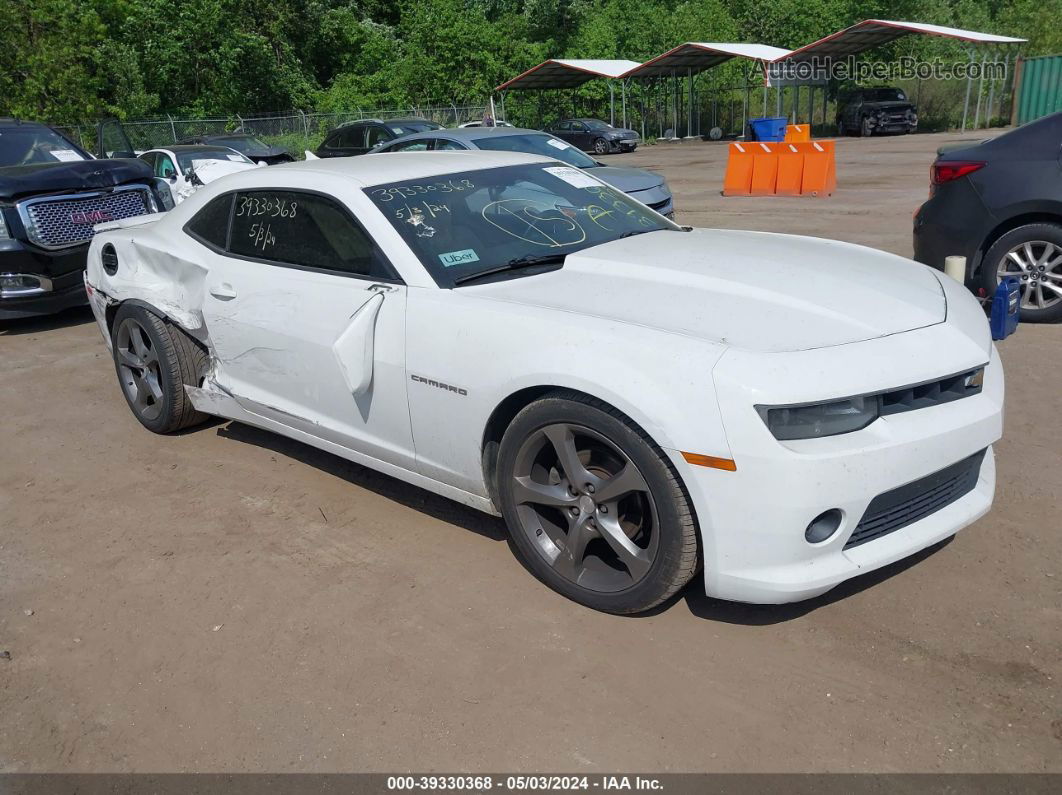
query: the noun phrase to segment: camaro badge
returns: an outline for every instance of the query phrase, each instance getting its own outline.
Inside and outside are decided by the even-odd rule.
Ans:
[[[410,379],[415,382],[422,383],[458,394],[466,397],[468,393],[466,389],[440,382],[417,375],[413,374]]]

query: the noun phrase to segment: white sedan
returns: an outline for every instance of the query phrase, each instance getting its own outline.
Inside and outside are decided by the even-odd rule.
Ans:
[[[202,186],[230,173],[260,167],[244,155],[228,147],[207,145],[175,145],[168,148],[150,149],[137,156],[152,167],[156,177],[164,179],[168,182],[174,203],[180,203]]]
[[[668,599],[700,571],[707,594],[729,600],[774,604],[805,599],[948,538],[990,510],[996,478],[992,447],[1002,434],[1003,372],[983,313],[962,285],[907,259],[844,243],[786,235],[682,228],[578,169],[541,157],[501,152],[445,152],[309,161],[243,172],[207,186],[169,213],[101,225],[90,249],[86,285],[128,405],[145,428],[166,434],[216,415],[277,432],[481,510],[502,515],[527,566],[550,587],[587,606],[616,613],[641,612]]]

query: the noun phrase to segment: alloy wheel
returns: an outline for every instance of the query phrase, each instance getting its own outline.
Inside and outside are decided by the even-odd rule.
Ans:
[[[600,592],[617,592],[635,585],[647,575],[659,550],[659,515],[649,485],[629,456],[598,432],[579,425],[560,423],[543,427],[526,438],[518,452],[513,473],[512,489],[521,531],[558,574],[581,587]]]
[[[140,323],[132,317],[125,319],[119,327],[116,337],[116,355],[121,383],[130,404],[143,419],[151,421],[159,417],[163,408],[163,391],[158,354],[149,335]]]
[[[1033,310],[1047,309],[1062,301],[1062,246],[1048,241],[1036,240],[1015,245],[1001,260],[997,269],[997,284],[1005,278],[1015,278],[1019,282],[1021,293],[1021,308]]]
[[[609,152],[609,144],[605,140],[601,139],[597,139],[594,144],[594,149],[595,153],[600,154],[605,154]]]

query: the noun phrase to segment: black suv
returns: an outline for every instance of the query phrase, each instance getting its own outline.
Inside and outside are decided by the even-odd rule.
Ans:
[[[161,211],[169,205],[168,196],[159,191],[149,165],[135,159],[132,151],[111,151],[117,159],[97,159],[47,125],[0,117],[0,320],[52,313],[68,307],[87,303],[82,277],[86,262],[86,252],[96,224]],[[101,126],[101,142],[107,136]]]
[[[866,137],[878,133],[911,133],[917,128],[917,109],[908,99],[904,91],[897,88],[869,88],[856,91],[847,97],[838,113],[837,120],[838,135],[853,133]]]
[[[425,119],[408,118],[406,119],[392,119],[385,121],[378,119],[366,119],[344,124],[330,131],[323,142],[314,153],[319,157],[339,157],[365,154],[379,145],[408,134],[443,129],[442,125]]]

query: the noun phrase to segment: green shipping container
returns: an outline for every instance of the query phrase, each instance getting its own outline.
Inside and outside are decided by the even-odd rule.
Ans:
[[[1018,94],[1017,123],[1023,124],[1057,111],[1062,110],[1062,55],[1023,58]]]

